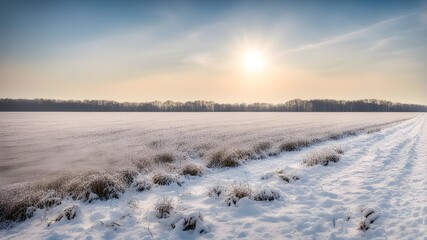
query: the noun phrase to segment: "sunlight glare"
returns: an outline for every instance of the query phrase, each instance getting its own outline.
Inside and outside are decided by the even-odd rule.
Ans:
[[[243,57],[243,66],[246,71],[256,73],[254,72],[259,72],[263,70],[265,66],[265,60],[263,55],[260,51],[253,49],[246,52]]]

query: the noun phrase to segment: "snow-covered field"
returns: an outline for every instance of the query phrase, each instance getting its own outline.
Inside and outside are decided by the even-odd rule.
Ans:
[[[70,199],[63,200],[62,204],[48,209],[38,209],[33,217],[8,229],[0,230],[0,238],[31,239],[180,239],[202,238],[229,239],[243,238],[254,239],[385,239],[427,239],[427,127],[426,114],[314,114],[272,114],[261,113],[249,119],[247,114],[237,114],[220,122],[216,117],[199,116],[203,123],[198,125],[184,115],[174,119],[179,126],[168,132],[180,135],[184,138],[167,139],[167,130],[154,131],[163,141],[187,143],[187,147],[210,141],[222,146],[233,146],[257,137],[269,140],[293,137],[301,138],[301,129],[304,137],[310,136],[317,138],[329,134],[381,124],[407,118],[411,119],[372,129],[369,134],[364,132],[357,135],[323,141],[297,151],[287,152],[260,160],[247,161],[238,167],[221,169],[205,168],[202,176],[180,177],[179,182],[167,186],[151,185],[151,189],[140,192],[134,187],[125,192],[120,198],[89,203]],[[314,154],[319,155],[326,151],[339,151],[340,159],[325,166],[319,165],[308,167],[301,162]],[[11,160],[17,150],[7,150],[7,139],[23,137],[11,133],[2,135],[2,161]],[[167,218],[159,219],[156,207],[164,200],[171,200],[172,208]],[[250,191],[249,196],[230,204],[230,194],[235,187]],[[190,138],[195,136],[192,131],[215,134],[188,145]],[[84,133],[91,137],[91,129],[76,132],[75,127],[68,126],[71,135],[67,142],[72,143],[72,138]],[[76,205],[72,212],[77,214],[69,221],[66,214],[59,220],[58,216],[65,209]],[[136,135],[125,134],[118,128],[116,138],[127,136],[127,141],[137,139]],[[134,183],[145,183],[149,180],[146,175],[140,173]],[[223,193],[218,196],[208,196],[212,189],[219,186]],[[186,228],[185,219],[195,224],[195,230],[181,231]],[[160,116],[155,123],[151,122],[151,126],[167,126]],[[105,138],[98,136],[101,146],[110,146],[103,141],[111,140],[111,135]],[[273,197],[273,201],[257,201],[264,191],[264,196]],[[52,136],[60,135],[51,121]],[[26,130],[47,133],[45,128]],[[210,124],[214,126],[211,130],[200,130]],[[10,122],[2,119],[2,125],[12,126]],[[365,231],[359,228],[361,222],[365,223]],[[117,140],[120,146],[124,147],[121,140]],[[86,120],[95,126],[91,118]],[[70,166],[76,166],[73,158]],[[13,131],[19,131],[19,127],[15,126]],[[190,134],[182,129],[192,130]],[[150,141],[156,138],[151,134]],[[130,122],[124,121],[122,127]],[[94,146],[99,151],[103,148]],[[40,145],[47,144],[41,140]]]
[[[238,150],[251,151],[260,143],[266,142],[271,145],[269,151],[275,151],[282,143],[302,139],[307,140],[327,137],[331,135],[375,125],[379,125],[416,116],[414,113],[119,113],[86,113],[36,112],[2,112],[0,116],[0,183],[5,184],[22,182],[28,180],[32,181],[57,173],[61,175],[72,170],[128,169],[137,161],[150,163],[159,154],[170,154],[176,158],[174,163],[181,163],[187,160],[207,162],[212,154],[221,151],[228,153]]]

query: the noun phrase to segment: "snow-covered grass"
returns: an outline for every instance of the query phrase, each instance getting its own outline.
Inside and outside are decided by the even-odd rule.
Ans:
[[[182,175],[197,176],[201,176],[203,174],[203,170],[201,166],[193,163],[187,163],[182,167],[181,172]]]
[[[55,217],[49,222],[48,221],[48,226],[49,226],[53,223],[58,222],[64,219],[71,220],[75,218],[80,212],[79,206],[78,204],[74,204],[66,207]]]
[[[235,205],[239,202],[239,200],[246,197],[247,198],[249,198],[252,194],[252,188],[249,184],[239,183],[234,183],[234,184],[230,186],[227,192],[228,194],[227,199],[226,197],[225,201],[228,206]]]
[[[175,183],[179,185],[180,187],[181,183],[181,182],[178,176],[173,175],[163,172],[156,172],[152,177],[152,181],[154,184],[161,185],[169,185]]]
[[[32,217],[22,223],[15,224],[13,228],[1,230],[0,237],[15,238],[95,238],[158,239],[221,238],[357,238],[362,235],[367,237],[420,238],[427,233],[422,227],[426,212],[421,203],[426,202],[425,176],[427,140],[425,114],[410,120],[383,126],[379,132],[367,134],[367,126],[355,135],[341,129],[347,137],[330,137],[330,131],[323,139],[292,151],[273,154],[281,145],[269,144],[264,139],[257,141],[251,154],[256,161],[239,160],[239,166],[231,168],[203,168],[207,163],[202,158],[184,159],[175,158],[170,162],[160,162],[152,160],[154,171],[140,171],[137,167],[112,171],[103,170],[99,176],[96,171],[83,171],[79,173],[67,174],[59,178],[36,181],[38,187],[23,184],[21,189],[14,185],[5,185],[9,199],[23,199],[27,196],[34,198],[23,201],[32,203],[15,207],[20,214],[27,214],[28,208]],[[340,156],[340,161],[326,167],[314,165],[309,167],[302,163],[307,156],[331,150]],[[158,219],[157,214],[157,202],[170,197],[173,208],[169,217]],[[376,217],[373,221],[359,210],[368,207],[375,209]],[[200,167],[204,174],[184,174],[184,170],[189,164],[191,169]],[[65,209],[78,204],[73,219],[68,221]],[[359,231],[362,220],[366,226],[369,221],[369,229]],[[7,205],[5,200],[0,207],[2,213]],[[162,184],[164,179],[172,179],[169,184]],[[238,152],[226,150],[225,156]],[[22,192],[26,187],[34,195]],[[69,196],[70,187],[77,190]],[[90,195],[81,189],[90,189]],[[397,205],[399,200],[406,205]],[[61,220],[53,221],[61,216]]]
[[[308,166],[312,166],[319,165],[328,166],[331,162],[335,163],[339,161],[341,159],[341,155],[345,153],[344,152],[341,148],[335,148],[337,147],[333,148],[327,148],[316,150],[312,152],[311,152],[306,156],[304,158],[302,163]]]
[[[156,214],[157,217],[160,218],[168,218],[173,212],[175,208],[173,202],[172,198],[166,197],[163,198],[158,200],[155,206]]]

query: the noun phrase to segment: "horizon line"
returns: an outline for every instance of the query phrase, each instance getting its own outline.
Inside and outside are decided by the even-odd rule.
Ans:
[[[298,100],[303,101],[330,100],[339,102],[342,101],[348,102],[367,101],[381,101],[394,104],[416,105],[421,106],[427,107],[427,104],[413,103],[402,102],[386,100],[382,99],[370,98],[359,99],[349,100],[342,99],[324,98],[318,98],[306,99],[296,98],[277,103],[261,102],[236,102],[232,103],[222,102],[218,102],[211,100],[201,100],[203,99],[180,101],[170,99],[166,100],[161,100],[139,101],[122,101],[103,99],[67,99],[45,98],[0,98],[0,101],[7,100],[25,100],[29,101],[40,100],[71,102],[75,101],[76,102],[81,101],[79,102],[90,101],[104,101],[113,102],[121,104],[126,103],[138,103],[136,104],[159,102],[164,103],[170,101],[174,103],[183,103],[200,101],[212,103],[217,104],[226,104],[230,105],[239,104],[244,104],[248,105],[255,104],[262,104],[277,105],[284,104],[288,102]]]

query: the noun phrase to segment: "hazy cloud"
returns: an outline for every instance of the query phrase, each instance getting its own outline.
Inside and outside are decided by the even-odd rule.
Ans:
[[[288,53],[301,51],[313,49],[328,45],[345,41],[353,39],[362,36],[382,27],[393,23],[401,20],[409,16],[410,15],[402,15],[404,16],[400,16],[384,20],[373,24],[367,27],[350,32],[349,32],[345,34],[335,36],[329,39],[318,42],[305,45],[295,48],[286,50],[282,53]]]

